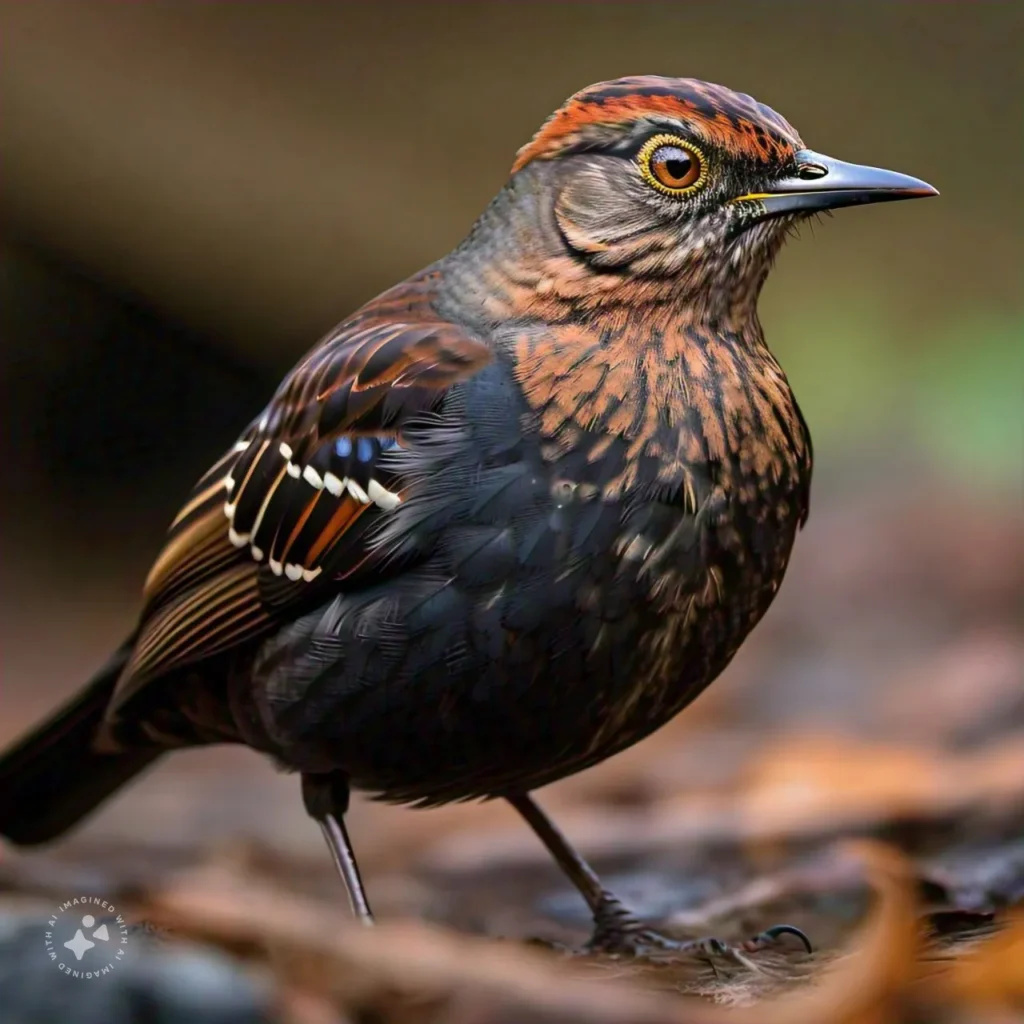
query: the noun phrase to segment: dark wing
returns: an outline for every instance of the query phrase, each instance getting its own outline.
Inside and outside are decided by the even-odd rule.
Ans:
[[[479,371],[491,358],[490,348],[464,330],[439,318],[430,305],[430,277],[408,281],[369,304],[320,342],[287,377],[263,413],[198,483],[171,526],[169,536],[146,581],[144,609],[136,646],[119,684],[118,705],[147,680],[257,638],[282,620],[299,613],[331,584],[373,567],[374,552],[366,540],[369,526],[403,501],[403,483],[396,451],[401,447],[403,425],[437,407],[449,387]]]

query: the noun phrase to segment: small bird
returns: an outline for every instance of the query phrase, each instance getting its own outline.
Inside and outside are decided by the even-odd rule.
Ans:
[[[287,376],[262,412],[199,481],[182,507],[146,580],[137,628],[92,683],[0,759],[0,833],[18,845],[53,840],[167,750],[214,743],[245,743],[301,777],[305,809],[320,825],[359,919],[373,920],[344,823],[351,788],[419,807],[503,797],[521,813],[586,900],[595,920],[590,948],[629,953],[688,946],[658,935],[610,893],[530,796],[530,791],[593,765],[648,736],[684,708],[725,668],[780,588],[797,531],[808,516],[812,442],[785,375],[765,343],[756,304],[771,264],[794,224],[823,210],[938,194],[922,180],[813,153],[781,115],[744,94],[698,80],[640,76],[596,84],[573,95],[518,153],[509,180],[453,252],[363,306],[318,343]],[[754,948],[794,930],[782,924],[745,944]]]

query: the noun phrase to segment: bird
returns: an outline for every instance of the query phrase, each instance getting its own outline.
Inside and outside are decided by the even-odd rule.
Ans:
[[[290,371],[264,408],[198,482],[176,515],[144,585],[137,628],[89,684],[0,758],[0,833],[16,846],[45,843],[63,834],[119,788],[170,750],[217,743],[246,744],[300,777],[305,809],[320,826],[358,921],[374,920],[345,822],[351,791],[414,807],[503,798],[521,814],[586,901],[595,926],[587,949],[633,954],[688,946],[656,932],[611,892],[540,807],[531,791],[601,762],[649,735],[680,712],[723,671],[776,595],[809,506],[813,451],[808,426],[758,321],[758,296],[783,242],[805,219],[847,206],[938,195],[935,188],[909,175],[834,159],[807,148],[787,119],[748,95],[696,79],[640,75],[594,84],[572,95],[518,152],[506,183],[453,251],[361,307],[320,340]],[[799,930],[781,924],[744,944],[752,949]]]

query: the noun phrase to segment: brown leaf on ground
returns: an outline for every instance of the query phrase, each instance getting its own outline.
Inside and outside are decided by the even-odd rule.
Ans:
[[[954,961],[945,975],[938,978],[934,989],[922,991],[922,998],[939,1005],[946,1003],[960,1008],[965,1014],[974,1011],[1017,1013],[1024,1017],[1024,912],[1019,911],[1012,915],[1004,929]]]
[[[1011,735],[980,750],[959,753],[877,743],[836,735],[786,736],[766,746],[752,765],[738,802],[750,833],[763,836],[798,831],[820,831],[868,822],[941,815],[983,804],[1024,804],[1024,735]]]
[[[371,1019],[388,1024],[549,1024],[818,1024],[880,1024],[945,1018],[907,1016],[923,950],[913,867],[895,851],[876,843],[861,842],[849,845],[846,855],[865,872],[876,894],[876,904],[847,952],[811,961],[811,970],[787,971],[784,962],[766,962],[758,972],[741,971],[723,981],[698,961],[652,966],[611,959],[556,958],[515,944],[488,942],[406,921],[363,930],[316,903],[277,893],[216,865],[183,876],[173,887],[154,895],[145,908],[147,916],[180,935],[217,944],[272,963],[295,1021],[312,1021],[327,1004],[353,1019]],[[952,964],[942,989],[960,1007],[1008,996],[1021,935],[1010,930]],[[691,995],[671,994],[666,988],[697,991],[729,1006],[714,1006]],[[660,975],[658,989],[638,985],[654,971]]]

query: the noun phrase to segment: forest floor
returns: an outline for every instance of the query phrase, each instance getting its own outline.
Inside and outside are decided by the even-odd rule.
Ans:
[[[100,822],[50,850],[0,854],[0,1022],[128,1024],[137,1021],[423,1024],[649,1024],[675,1022],[994,1024],[1024,1020],[1024,646],[1024,534],[1015,508],[980,510],[937,487],[901,496],[833,500],[815,513],[779,600],[723,679],[666,729],[616,759],[540,793],[540,801],[626,903],[668,933],[739,940],[780,921],[801,927],[815,943],[812,955],[787,942],[750,957],[753,967],[695,955],[644,961],[573,954],[588,935],[585,907],[514,813],[499,803],[418,812],[359,802],[350,823],[381,925],[369,931],[353,924],[316,829],[303,819],[295,780],[267,773],[245,752],[211,751],[162,767],[117,803]],[[45,932],[62,902],[77,894],[103,895],[130,924],[131,963],[91,983],[62,975],[44,953]],[[135,995],[111,1004],[117,972]]]

